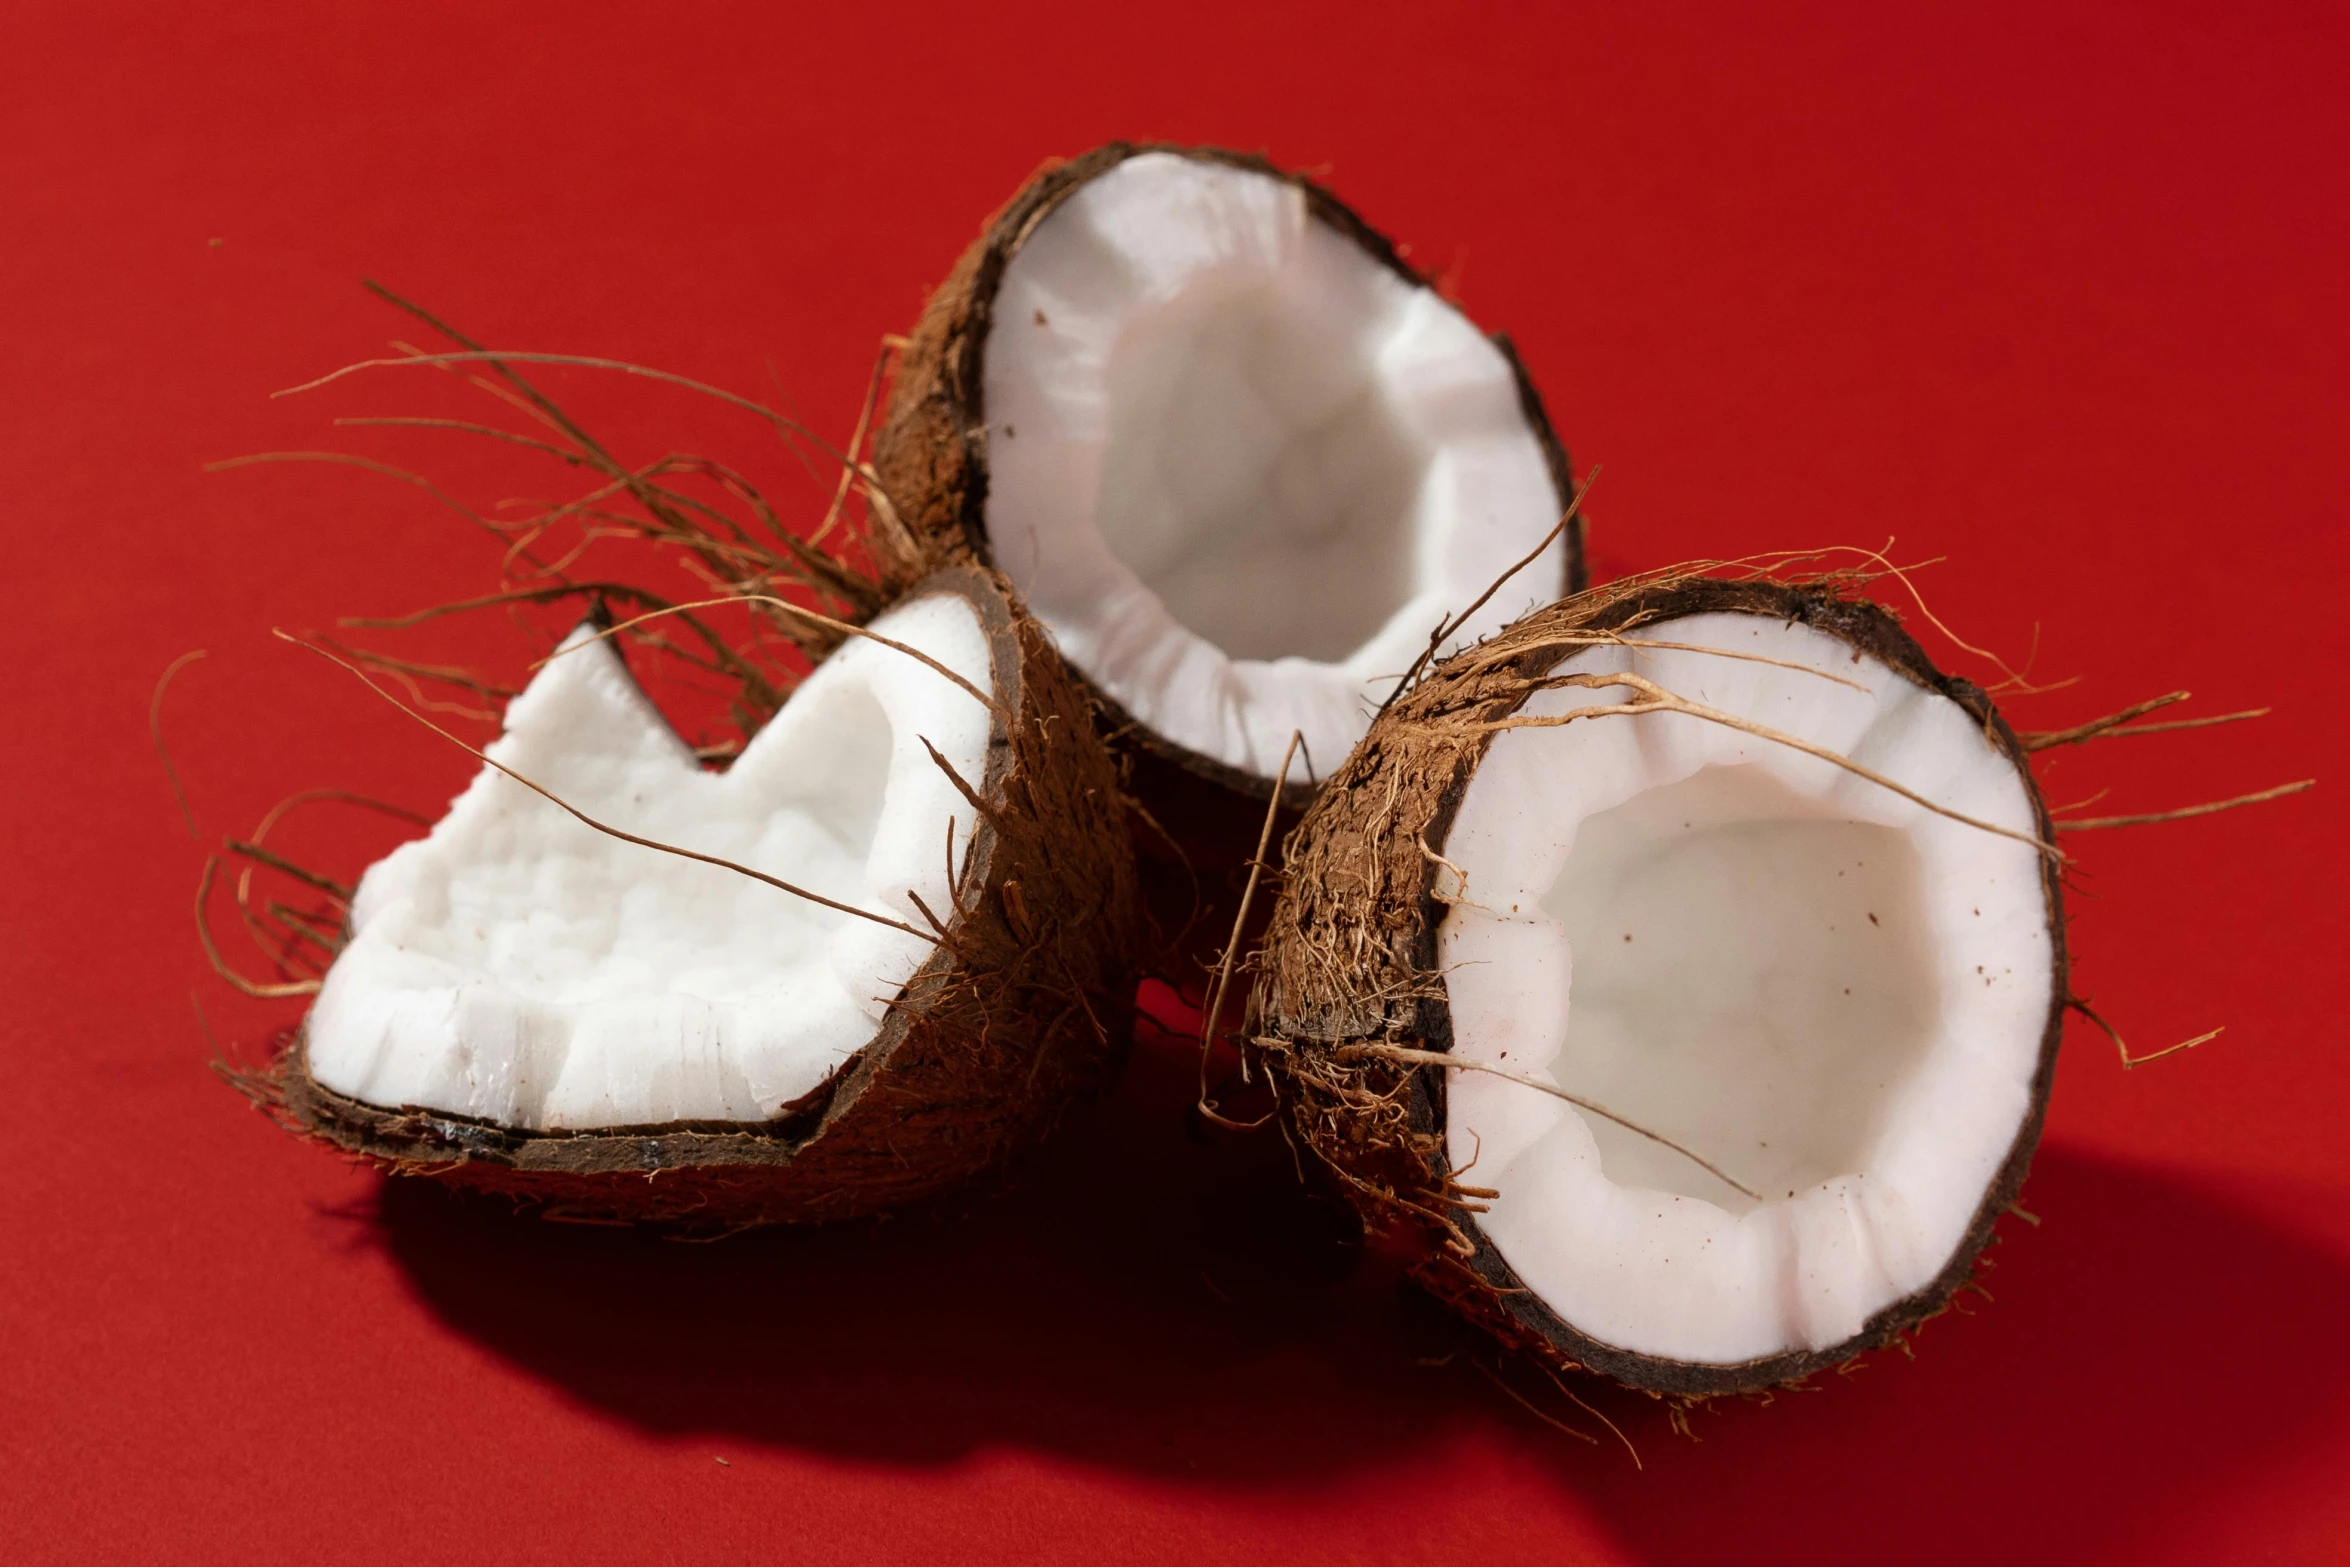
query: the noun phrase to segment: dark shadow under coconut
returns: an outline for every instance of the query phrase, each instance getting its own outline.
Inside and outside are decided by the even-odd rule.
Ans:
[[[1880,1357],[1825,1397],[1691,1414],[1695,1443],[1675,1434],[1657,1402],[1595,1383],[1577,1390],[1631,1438],[1646,1470],[1637,1477],[1604,1429],[1522,1376],[1525,1394],[1607,1445],[1579,1444],[1526,1413],[1471,1367],[1476,1353],[1397,1301],[1389,1272],[1344,1247],[1331,1214],[1299,1189],[1277,1138],[1188,1146],[1167,1110],[1189,1092],[1188,1044],[1150,1044],[1106,1103],[1078,1114],[1018,1187],[955,1220],[763,1231],[696,1246],[599,1226],[515,1225],[498,1207],[408,1181],[332,1214],[330,1232],[383,1252],[437,1322],[521,1374],[636,1431],[734,1456],[764,1450],[923,1475],[1010,1453],[1159,1485],[1326,1499],[1333,1484],[1382,1483],[1402,1466],[1426,1485],[1473,1478],[1478,1454],[1508,1450],[1533,1496],[1593,1517],[1633,1559],[1663,1567],[1711,1560],[1744,1529],[1748,1557],[1775,1567],[1856,1567],[1881,1560],[1887,1531],[1933,1517],[1906,1552],[1927,1567],[1972,1567],[2012,1547],[2018,1529],[2082,1560],[2125,1560],[2350,1418],[2350,1365],[2321,1354],[2291,1377],[2246,1376],[2235,1356],[2178,1351],[2237,1342],[2255,1315],[2280,1342],[2319,1342],[2350,1302],[2350,1270],[2311,1238],[2211,1182],[2052,1145],[2038,1158],[2030,1198],[2044,1228],[2008,1221],[1985,1298],[1917,1336],[1915,1365]],[[1824,1473],[1839,1476],[1839,1499],[1757,1532]]]

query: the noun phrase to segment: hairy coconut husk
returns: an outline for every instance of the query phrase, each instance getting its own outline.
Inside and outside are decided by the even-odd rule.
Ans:
[[[990,476],[982,372],[997,288],[1004,268],[1039,224],[1079,187],[1134,156],[1157,152],[1236,167],[1276,178],[1302,191],[1311,215],[1356,242],[1369,257],[1414,285],[1430,285],[1389,240],[1321,186],[1253,154],[1218,148],[1118,141],[1068,161],[1048,163],[990,220],[928,301],[900,356],[887,412],[874,443],[874,467],[882,489],[931,560],[993,562],[984,516]],[[1094,699],[1117,748],[1131,759],[1130,788],[1151,819],[1136,834],[1154,917],[1169,934],[1185,924],[1220,941],[1272,783],[1171,742],[1096,691]],[[1490,338],[1515,371],[1524,416],[1540,442],[1563,513],[1575,495],[1572,468],[1514,346],[1504,334]],[[1586,585],[1584,527],[1580,518],[1564,532],[1567,591]],[[1288,807],[1302,807],[1316,787],[1301,767],[1283,791]]]
[[[978,814],[954,908],[934,911],[944,928],[937,948],[894,1000],[877,1037],[814,1091],[770,1122],[689,1122],[565,1132],[515,1130],[421,1108],[362,1104],[315,1082],[299,1034],[271,1065],[238,1081],[290,1125],[397,1174],[421,1175],[530,1200],[561,1216],[670,1221],[696,1227],[833,1220],[918,1205],[1003,1167],[1109,1082],[1128,1045],[1144,925],[1117,774],[1086,699],[1040,629],[994,573],[967,564],[930,575],[913,594],[958,594],[973,605],[990,640],[997,703],[984,778],[960,782]]]
[[[1657,1394],[1697,1397],[1757,1390],[1798,1380],[1888,1344],[1949,1305],[2020,1189],[2044,1122],[2068,991],[2058,860],[2043,856],[2042,875],[2054,966],[2052,999],[2031,1091],[2031,1109],[1949,1263],[1926,1287],[1878,1312],[1853,1339],[1823,1350],[1783,1354],[1736,1365],[1695,1364],[1626,1352],[1587,1338],[1550,1311],[1479,1230],[1475,1201],[1456,1180],[1445,1148],[1445,1069],[1395,1052],[1447,1053],[1454,1042],[1445,982],[1436,965],[1441,857],[1459,805],[1492,735],[1486,726],[1515,712],[1555,666],[1599,637],[1682,615],[1728,612],[1777,617],[1829,633],[1968,711],[2025,782],[2043,843],[2052,827],[2017,737],[1980,688],[1940,672],[1893,616],[1831,580],[1795,583],[1665,575],[1633,579],[1567,599],[1524,618],[1495,639],[1448,659],[1389,708],[1289,838],[1283,891],[1260,955],[1248,1029],[1251,1053],[1270,1073],[1285,1134],[1320,1161],[1372,1228],[1406,1242],[1418,1280],[1472,1323],[1553,1370],[1587,1369]]]

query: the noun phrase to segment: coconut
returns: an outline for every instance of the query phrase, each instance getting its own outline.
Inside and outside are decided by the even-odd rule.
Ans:
[[[1135,795],[1198,865],[1228,868],[1244,858],[1260,813],[1294,733],[1303,739],[1287,795],[1297,802],[1352,749],[1377,705],[1447,617],[1556,531],[1573,491],[1568,461],[1508,340],[1482,334],[1378,233],[1318,185],[1245,153],[1116,142],[1041,171],[994,217],[930,299],[905,348],[874,455],[881,488],[934,558],[986,561],[1006,573],[1092,691],[1129,756]],[[1582,581],[1582,537],[1567,528],[1479,614],[1449,628],[1446,646],[1463,645]]]
[[[631,678],[611,640],[582,625],[512,703],[484,770],[435,827],[368,870],[352,904],[349,936],[295,1040],[258,1086],[296,1126],[390,1169],[523,1196],[564,1212],[709,1224],[836,1219],[919,1203],[1003,1165],[1105,1082],[1128,1040],[1142,920],[1115,772],[1081,692],[999,578],[968,565],[936,573],[821,664],[723,774],[705,769]]]
[[[1660,1394],[1706,1396],[1785,1384],[1886,1344],[1948,1305],[2018,1192],[2043,1121],[2067,993],[2058,861],[2023,746],[1980,689],[1939,672],[1892,616],[1830,581],[1795,584],[1665,575],[1562,600],[1440,666],[1391,706],[1295,831],[1252,1002],[1251,1033],[1293,1142],[1318,1156],[1374,1227],[1418,1239],[1417,1276],[1469,1319],[1555,1370],[1580,1366]]]

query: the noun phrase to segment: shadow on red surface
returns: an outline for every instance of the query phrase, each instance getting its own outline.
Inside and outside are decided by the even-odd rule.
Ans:
[[[1304,1193],[1276,1132],[1202,1146],[1185,1133],[1189,1064],[1179,1044],[1143,1050],[1112,1099],[1080,1117],[1009,1193],[975,1199],[965,1215],[745,1234],[704,1243],[518,1218],[502,1206],[413,1181],[387,1182],[374,1219],[425,1300],[450,1324],[595,1406],[652,1431],[706,1432],[859,1458],[922,1464],[1012,1444],[1147,1472],[1237,1482],[1312,1475],[1414,1443],[1458,1401],[1445,1376],[1410,1364],[1431,1349],[1363,1261],[1351,1217]]]
[[[2042,1151],[2024,1200],[2045,1222],[2036,1232],[2011,1219],[1982,1281],[1997,1298],[1925,1326],[1911,1366],[1891,1352],[1809,1394],[1694,1416],[1695,1445],[1651,1444],[1648,1484],[1583,1487],[1636,1558],[1662,1563],[1718,1561],[1728,1540],[1743,1562],[1970,1564],[2020,1560],[2131,1561],[2133,1547],[2236,1495],[2236,1481],[2338,1436],[2350,1370],[2332,1326],[2350,1304],[2350,1270],[2337,1255],[2205,1185],[2057,1147]]]
[[[1542,1428],[1454,1357],[1446,1330],[1410,1306],[1333,1211],[1301,1190],[1273,1133],[1203,1148],[1185,1139],[1177,1111],[1189,1095],[1181,1050],[1146,1049],[1113,1100],[1081,1120],[1019,1186],[953,1222],[914,1220],[696,1244],[529,1220],[421,1183],[390,1182],[369,1222],[446,1323],[595,1408],[646,1430],[778,1445],[849,1459],[923,1465],[1006,1445],[1162,1478],[1254,1487],[1323,1483],[1367,1465],[1442,1464],[1449,1437],[1475,1425],[1503,1431],[1645,1561],[1717,1561],[1726,1541],[1749,1563],[1878,1561],[1893,1541],[1909,1563],[1979,1563],[2027,1546],[2107,1560],[2342,1420],[2350,1366],[2335,1347],[2350,1310],[2350,1272],[2337,1257],[2206,1188],[2057,1148],[2043,1153],[2026,1199],[2047,1221],[2037,1232],[2014,1223],[1985,1281],[2000,1300],[1927,1325],[1912,1365],[1889,1353],[1813,1392],[1697,1413],[1694,1443],[1671,1435],[1658,1408],[1633,1394],[1583,1389],[1634,1438],[1646,1467],[1636,1472],[1614,1443],[1588,1449]]]

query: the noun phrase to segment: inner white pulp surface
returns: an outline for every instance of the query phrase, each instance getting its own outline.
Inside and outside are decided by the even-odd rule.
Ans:
[[[1003,272],[983,372],[990,474],[986,521],[994,556],[1075,664],[1137,718],[1177,744],[1261,777],[1274,773],[1293,730],[1303,733],[1314,773],[1332,771],[1363,732],[1370,712],[1447,613],[1462,610],[1555,526],[1561,506],[1505,356],[1432,290],[1406,282],[1310,213],[1298,189],[1262,174],[1165,154],[1143,154],[1086,183],[1038,226]],[[1554,543],[1455,637],[1456,644],[1491,632],[1562,590],[1563,547]]]
[[[365,873],[353,905],[353,939],[332,967],[307,1025],[311,1072],[324,1086],[369,1104],[433,1108],[534,1130],[772,1117],[875,1038],[888,1002],[933,950],[926,940],[814,904],[735,872],[622,842],[593,830],[512,780],[485,768],[426,838],[404,845]],[[908,892],[938,912],[949,908],[947,856],[967,849],[971,810],[921,746],[925,736],[975,788],[983,777],[991,717],[974,697],[905,654],[856,638],[820,666],[725,774],[707,773],[630,677],[607,640],[587,645],[583,627],[514,701],[490,755],[596,818],[639,835],[723,857],[852,905],[927,929]],[[967,600],[935,594],[891,610],[873,629],[928,653],[984,691],[992,687],[988,641]]]
[[[2035,849],[1933,813],[1822,759],[1689,715],[1654,713],[1501,733],[1469,785],[1444,852],[1466,880],[1439,931],[1457,1055],[1557,1085],[1695,1153],[1763,1196],[1758,1204],[1672,1149],[1550,1095],[1475,1069],[1448,1072],[1448,1153],[1465,1183],[1500,1190],[1478,1224],[1524,1280],[1563,1320],[1601,1343],[1660,1357],[1721,1365],[1843,1343],[1875,1312],[1926,1285],[1949,1261],[2022,1125],[2052,996],[2052,954]],[[1690,700],[1813,741],[1967,816],[2030,835],[2034,816],[2022,780],[1962,709],[1821,632],[1759,616],[1707,614],[1645,628],[1635,635],[1792,661],[1868,688],[1707,652],[1609,648],[1580,653],[1561,669],[1640,673]],[[1526,704],[1530,716],[1628,700],[1622,690],[1548,690]]]

